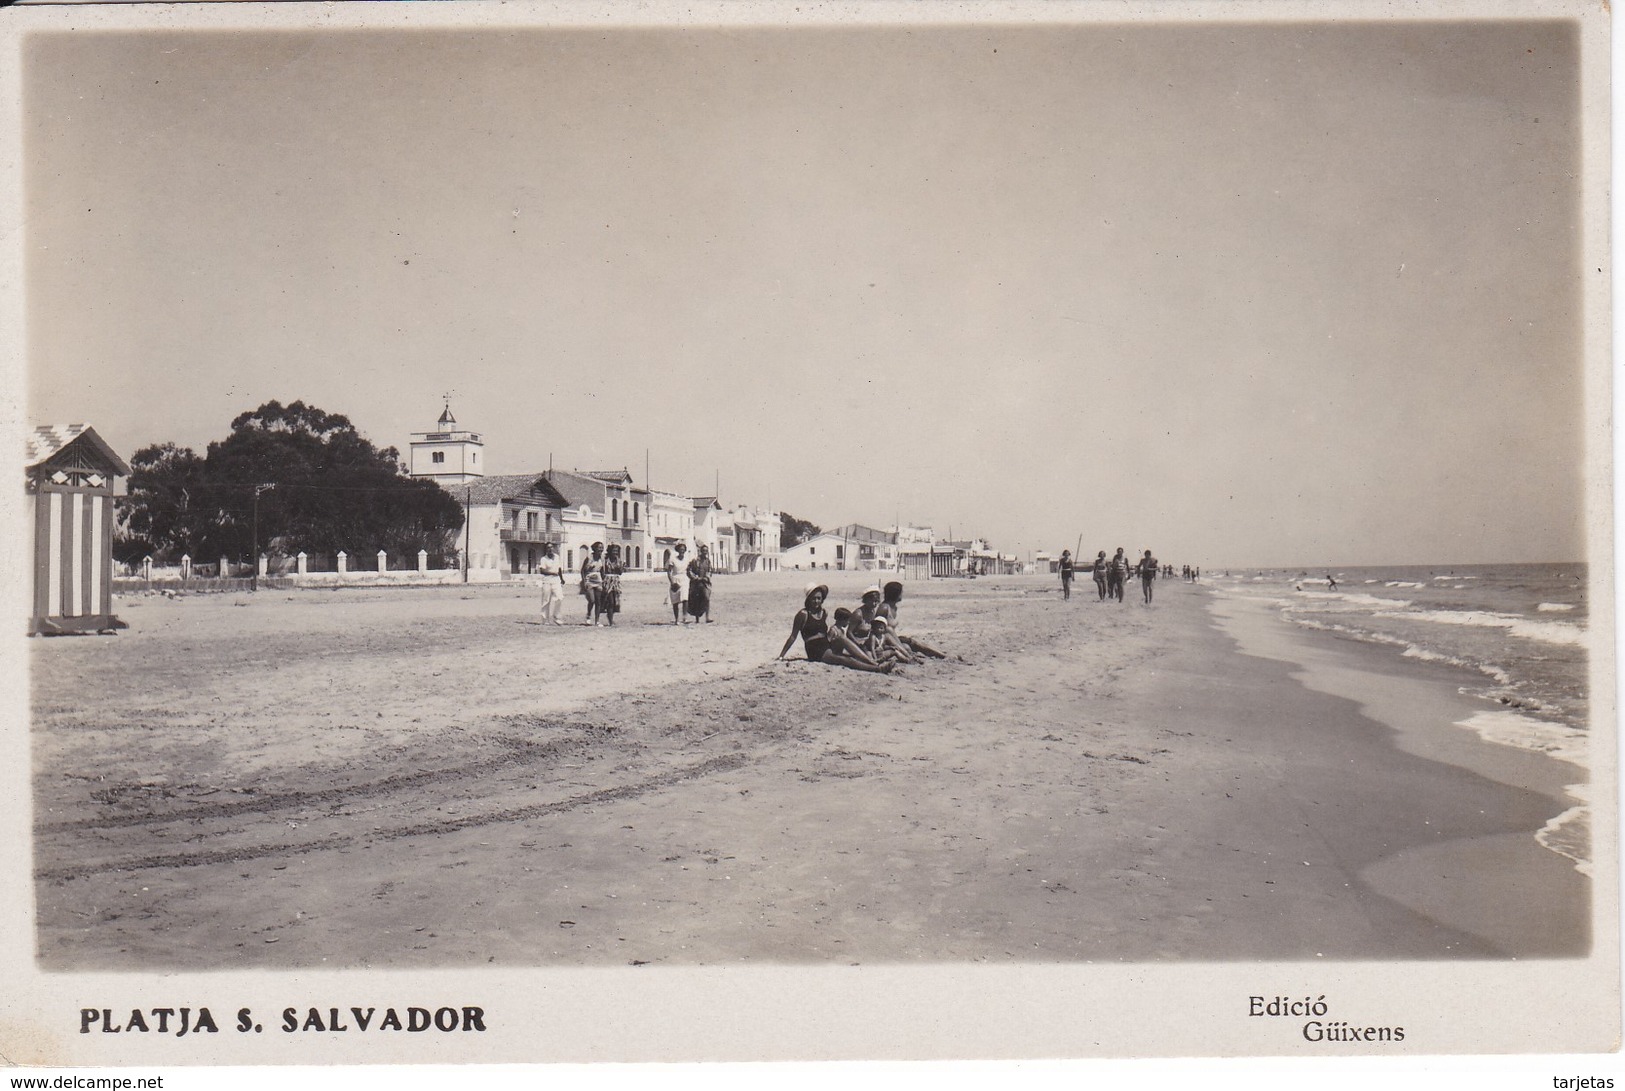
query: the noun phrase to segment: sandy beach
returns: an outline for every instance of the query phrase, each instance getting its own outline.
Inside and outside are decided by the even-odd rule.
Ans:
[[[629,582],[615,629],[581,627],[581,599],[567,599],[567,628],[541,625],[535,590],[523,585],[121,598],[125,634],[31,641],[38,953],[45,970],[795,963],[1046,962],[1273,959],[1487,959],[1579,956],[1589,951],[1589,880],[1534,835],[1571,804],[1562,787],[1586,779],[1579,767],[1485,741],[1453,724],[1474,712],[1453,669],[1290,626],[1267,611],[1176,580],[1161,583],[1155,605],[1098,603],[1087,581],[1068,603],[1047,577],[920,581],[908,584],[902,626],[954,654],[886,678],[774,657],[788,632],[806,573],[721,578],[712,625],[673,627],[659,582]],[[828,572],[833,605],[854,602],[869,576]]]

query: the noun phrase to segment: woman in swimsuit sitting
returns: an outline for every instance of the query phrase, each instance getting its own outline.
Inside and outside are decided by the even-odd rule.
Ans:
[[[902,599],[904,588],[902,582],[892,581],[885,584],[883,589],[884,599],[877,612],[878,616],[886,617],[890,625],[892,636],[910,651],[917,655],[940,659],[946,658],[945,654],[913,637],[904,635],[898,629],[898,608]]]
[[[891,664],[880,665],[855,646],[839,628],[831,628],[823,607],[828,591],[827,585],[809,584],[805,592],[804,606],[795,617],[790,634],[777,658],[783,659],[799,635],[803,641],[808,661],[828,663],[865,671],[890,673]]]

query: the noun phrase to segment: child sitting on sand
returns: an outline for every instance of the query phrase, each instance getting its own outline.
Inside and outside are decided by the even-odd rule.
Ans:
[[[804,604],[793,620],[792,630],[777,658],[783,659],[799,635],[803,641],[808,661],[830,663],[864,671],[890,673],[892,664],[881,664],[853,644],[840,626],[842,615],[851,613],[843,610],[836,613],[837,627],[831,628],[828,624],[823,606],[828,590],[827,585],[809,584],[805,590]]]

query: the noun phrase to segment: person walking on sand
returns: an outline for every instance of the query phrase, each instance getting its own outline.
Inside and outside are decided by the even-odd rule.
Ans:
[[[668,554],[665,571],[668,582],[668,595],[672,610],[675,625],[683,622],[684,607],[686,603],[686,544],[680,542],[675,545],[675,554]]]
[[[1124,601],[1125,584],[1129,573],[1129,563],[1126,558],[1124,548],[1118,547],[1108,566],[1107,578],[1108,586],[1108,596],[1120,603]]]
[[[1074,575],[1074,564],[1070,550],[1063,550],[1058,567],[1064,601],[1069,601],[1071,585]]]
[[[803,641],[808,661],[828,663],[871,672],[890,673],[890,664],[883,666],[851,645],[844,633],[830,627],[824,608],[824,603],[828,593],[827,585],[809,583],[804,591],[804,605],[794,618],[790,634],[777,657],[783,660],[799,635]]]
[[[618,545],[611,544],[608,548],[602,569],[602,584],[599,591],[600,606],[599,611],[601,617],[607,618],[607,625],[613,627],[616,614],[620,611],[621,585],[621,577],[625,570],[620,561],[620,550]]]
[[[898,612],[904,589],[903,584],[897,581],[890,581],[883,586],[883,600],[877,611],[877,615],[886,617],[894,634],[901,643],[915,653],[933,658],[944,659],[946,655],[915,638],[902,634],[898,627]]]
[[[543,621],[560,627],[563,623],[560,616],[562,610],[564,579],[562,566],[551,543],[544,543],[541,547],[541,558],[537,564],[537,571],[542,577],[540,589]]]
[[[1159,572],[1159,562],[1152,555],[1151,550],[1146,550],[1142,559],[1139,564],[1139,571],[1144,602],[1148,605],[1152,604],[1154,583]]]
[[[1108,593],[1108,573],[1109,563],[1105,551],[1101,549],[1091,567],[1093,580],[1097,588],[1098,601],[1105,601]]]
[[[707,623],[711,623],[710,612],[711,578],[712,573],[708,547],[702,543],[698,548],[698,555],[688,563],[685,570],[688,581],[687,609],[689,614],[697,622],[702,618]]]
[[[580,573],[580,592],[586,599],[586,625],[598,625],[599,609],[601,600],[600,593],[603,581],[603,544],[595,541],[591,546],[590,554],[583,557]]]

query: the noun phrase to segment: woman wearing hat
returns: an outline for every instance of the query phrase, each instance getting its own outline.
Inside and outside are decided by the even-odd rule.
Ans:
[[[777,658],[783,659],[798,637],[803,640],[808,661],[830,663],[864,671],[889,673],[893,666],[889,663],[882,665],[854,646],[839,626],[830,627],[824,608],[828,590],[826,585],[811,583],[805,589],[803,608],[795,616],[790,634]]]

